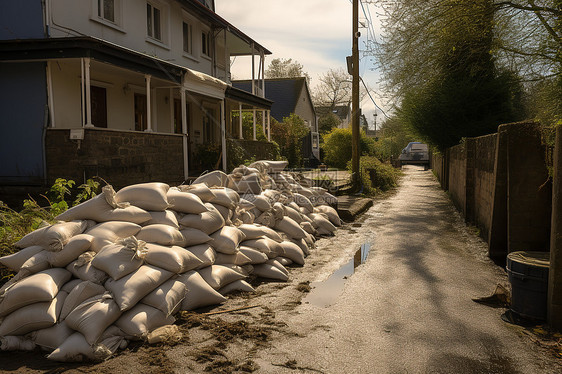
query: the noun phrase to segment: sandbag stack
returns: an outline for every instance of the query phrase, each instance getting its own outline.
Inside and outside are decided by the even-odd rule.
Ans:
[[[101,194],[57,216],[58,223],[35,230],[16,243],[19,252],[0,258],[0,263],[17,274],[0,289],[0,348],[4,350],[34,349],[37,345],[50,353],[47,358],[58,361],[103,360],[126,346],[129,340],[144,339],[157,328],[175,323],[175,313],[223,303],[230,292],[254,292],[248,280],[249,275],[285,282],[289,277],[288,264],[303,265],[318,236],[332,235],[341,222],[333,205],[337,200],[325,190],[313,187],[304,177],[284,172],[286,161],[259,161],[247,167],[239,166],[230,175],[217,171],[200,176],[193,184],[173,187],[163,183],[147,183],[132,185],[115,192],[111,186],[104,187]]]

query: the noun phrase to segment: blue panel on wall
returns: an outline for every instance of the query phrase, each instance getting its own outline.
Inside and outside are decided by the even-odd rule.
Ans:
[[[40,183],[44,177],[43,148],[43,129],[45,118],[47,99],[46,90],[45,63],[41,62],[31,63],[1,63],[0,72],[0,183]]]
[[[23,39],[44,38],[44,26],[42,0],[24,0],[10,1],[6,0],[0,2],[0,39]]]

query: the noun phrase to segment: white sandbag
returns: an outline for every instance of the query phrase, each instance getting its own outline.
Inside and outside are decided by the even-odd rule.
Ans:
[[[296,244],[289,241],[285,241],[280,244],[283,249],[282,256],[288,258],[295,263],[299,265],[304,265],[305,261],[304,257],[305,255],[301,248]]]
[[[268,260],[269,257],[264,253],[252,248],[242,245],[241,245],[239,249],[239,252],[243,254],[248,258],[249,258],[251,262],[249,263],[253,264],[257,264],[264,263]]]
[[[51,266],[49,260],[49,254],[56,253],[45,250],[43,250],[30,258],[24,263],[20,269],[20,272],[28,274],[34,274],[41,271],[49,269]]]
[[[302,222],[303,222],[304,219],[300,211],[298,211],[289,206],[285,206],[284,209],[285,214],[284,215],[289,217],[299,224]]]
[[[218,292],[224,296],[232,292],[255,292],[255,290],[249,283],[244,280],[238,280],[231,283],[230,283],[218,290]]]
[[[337,206],[337,198],[331,194],[325,189],[318,187],[311,187],[310,190],[312,190],[315,196],[309,198],[311,202],[314,206],[323,205]]]
[[[188,291],[182,303],[181,310],[189,311],[212,305],[220,304],[226,301],[226,298],[211,287],[202,277],[197,271],[191,271],[180,275],[176,279],[180,281],[186,285]]]
[[[288,161],[280,160],[282,161],[265,160],[261,160],[253,163],[248,166],[248,167],[253,168],[255,168],[261,171],[264,170],[268,173],[274,173],[283,171],[288,165]]]
[[[275,267],[288,276],[289,274],[288,270],[278,261],[277,262],[277,258],[273,259],[269,259],[266,263],[267,264],[275,266]]]
[[[229,187],[236,191],[240,194],[261,194],[262,190],[259,177],[255,174],[247,175],[236,181],[232,180],[232,181],[229,185]]]
[[[32,351],[36,348],[36,344],[32,340],[22,336],[0,336],[0,351]]]
[[[167,246],[182,245],[184,244],[184,237],[180,231],[174,227],[162,224],[156,224],[143,227],[136,235],[137,238],[147,243],[151,243],[156,244]]]
[[[212,204],[215,209],[220,213],[223,218],[225,225],[232,225],[232,223],[233,213],[235,208],[229,208],[219,204]]]
[[[112,186],[108,185],[102,188],[102,193],[82,203],[71,208],[57,216],[56,219],[61,221],[84,220],[92,220],[97,222],[118,221],[126,221],[141,224],[149,220],[150,216],[147,211],[136,206],[132,206],[127,203],[117,203],[115,200],[115,192]]]
[[[265,254],[270,258],[274,258],[282,253],[282,248],[279,243],[267,237],[263,237],[259,239],[247,240],[241,242],[241,246],[249,247],[257,250]]]
[[[217,208],[210,203],[206,203],[205,206],[209,210],[200,214],[187,214],[180,218],[179,222],[183,227],[187,227],[194,228],[200,230],[208,235],[218,230],[224,226],[225,222],[224,218]]]
[[[241,197],[253,204],[262,212],[267,211],[272,208],[269,200],[266,196],[260,195],[249,194],[245,194],[241,196]]]
[[[15,244],[15,248],[24,248],[32,246],[40,246],[44,249],[53,252],[60,251],[67,242],[74,236],[83,233],[87,226],[87,221],[74,221],[59,223],[53,225],[38,229],[26,235]]]
[[[199,214],[208,211],[201,199],[197,195],[187,192],[183,192],[178,189],[173,187],[168,190],[167,194],[167,198],[170,205],[169,208],[175,211],[183,213],[194,214]]]
[[[62,286],[70,279],[71,275],[67,270],[60,268],[53,268],[34,274],[15,283],[8,287],[0,297],[0,317],[8,314],[18,309],[30,304],[42,302],[51,302],[57,294]],[[11,335],[9,334],[0,334],[1,335]]]
[[[98,342],[103,332],[121,316],[121,310],[109,292],[103,294],[94,296],[84,301],[69,313],[65,320],[69,327],[81,333],[89,344],[92,345]]]
[[[134,236],[141,230],[141,226],[137,224],[129,222],[113,221],[98,224],[85,232],[85,233],[94,237],[91,243],[91,250],[97,253],[106,245],[116,243],[118,239],[122,239],[127,237]]]
[[[148,212],[152,218],[143,224],[143,226],[146,226],[154,224],[162,224],[170,226],[179,229],[179,224],[177,215],[178,214],[171,210],[164,211],[154,211]]]
[[[231,264],[223,264],[225,265],[220,265],[240,274],[241,275],[245,277],[248,277],[251,273],[252,272],[247,269],[253,269],[252,265],[251,264],[247,264],[242,266]]]
[[[315,235],[316,234],[316,230],[310,222],[305,221],[300,223],[301,228],[303,228],[303,230],[309,234]]]
[[[187,271],[195,269],[202,265],[204,262],[191,252],[179,246],[171,246],[171,247],[154,244],[146,244],[147,253],[144,259],[146,263],[174,273],[183,273]]]
[[[79,284],[83,282],[81,279],[72,278],[72,279],[67,282],[60,288],[59,292],[62,291],[69,293]]]
[[[293,264],[293,261],[288,258],[279,256],[279,257],[276,258],[276,262],[277,261],[282,265],[285,267],[290,265]]]
[[[238,225],[238,229],[244,233],[246,241],[247,240],[254,239],[258,239],[266,235],[265,231],[263,230],[263,226],[254,224],[243,224],[239,226]]]
[[[223,187],[216,187],[211,189],[216,196],[212,203],[215,205],[221,205],[226,207],[230,209],[234,209],[238,203],[240,199],[240,195],[235,191],[229,188]]]
[[[173,275],[171,272],[149,265],[143,265],[136,271],[116,281],[112,279],[105,281],[105,288],[110,291],[119,307],[121,311],[125,311],[133,307],[139,301],[149,293],[167,280]]]
[[[329,235],[336,231],[336,227],[332,224],[326,216],[321,213],[312,213],[308,215],[313,221],[313,225],[321,235],[323,234],[319,231],[325,232]]]
[[[239,220],[244,224],[253,224],[255,219],[255,215],[251,212],[243,210],[241,210],[239,216]]]
[[[68,315],[71,312],[84,301],[98,295],[104,294],[106,290],[101,284],[97,284],[89,281],[82,281],[73,288],[68,294],[62,307],[60,315],[60,320],[64,320]]]
[[[20,270],[21,266],[30,258],[35,255],[44,250],[43,247],[35,245],[36,246],[31,246],[24,248],[19,251],[7,256],[0,257],[0,263],[9,269],[16,272]]]
[[[89,360],[94,361],[101,361],[106,359],[111,356],[112,352],[107,347],[100,345],[91,346],[86,340],[84,336],[78,332],[76,332],[68,337],[60,346],[47,356],[47,359],[54,361],[65,362],[80,362]]]
[[[86,234],[78,234],[70,239],[61,251],[57,252],[50,253],[49,260],[51,267],[65,267],[73,261],[77,259],[81,254],[85,252],[89,249],[94,238],[90,235]]]
[[[313,245],[314,244],[309,245],[306,240],[306,238],[304,239],[290,239],[289,241],[298,246],[301,250],[305,257],[310,255],[310,249]]]
[[[333,207],[326,205],[319,205],[315,207],[314,212],[323,213],[327,216],[329,220],[334,226],[338,227],[342,225],[341,220],[337,212]]]
[[[267,237],[274,240],[278,242],[282,242],[284,239],[282,235],[278,232],[271,228],[266,226],[262,226],[262,229]]]
[[[63,321],[48,328],[37,330],[32,332],[31,335],[33,342],[44,349],[51,351],[55,349],[61,345],[67,338],[75,332],[74,330],[67,325],[66,321]],[[61,321],[63,318],[60,318]]]
[[[177,187],[184,192],[188,192],[193,194],[197,196],[204,202],[210,202],[214,200],[215,196],[211,189],[204,183],[196,183],[198,184],[185,185],[181,185]]]
[[[140,301],[140,304],[144,304],[160,310],[167,316],[175,314],[179,309],[183,300],[185,297],[187,292],[187,288],[185,284],[175,279],[169,279],[146,296]]]
[[[240,266],[252,263],[252,260],[239,251],[234,254],[230,254],[216,253],[215,265],[232,264],[238,265]]]
[[[263,264],[252,265],[254,266],[253,274],[260,277],[274,280],[287,281],[289,276],[283,272],[278,268],[270,264],[265,263]]]
[[[78,278],[84,281],[90,281],[94,283],[100,284],[104,282],[108,278],[108,274],[103,271],[96,268],[92,266],[91,262],[95,255],[95,252],[91,251],[88,251],[79,256],[77,260],[70,263],[66,268],[66,270],[70,271],[74,277]]]
[[[232,254],[236,253],[237,248],[239,244],[245,237],[244,233],[237,228],[232,226],[225,226],[211,235],[212,240],[208,243],[218,252],[228,254]]]
[[[155,329],[150,332],[146,335],[146,341],[150,344],[166,343],[174,342],[178,342],[182,340],[183,336],[182,332],[179,329],[177,325],[172,324],[170,325],[165,325]]]
[[[255,208],[256,207],[255,204],[246,199],[241,196],[240,200],[238,204],[238,207],[245,210],[249,211]],[[245,196],[249,196],[247,195],[242,195]],[[254,196],[256,195],[252,195],[250,196]]]
[[[115,325],[125,332],[127,335],[138,339],[145,338],[150,331],[163,326],[172,324],[175,322],[175,318],[171,315],[167,315],[160,310],[148,305],[140,303],[125,313],[117,321]]]
[[[224,187],[228,185],[229,181],[229,176],[220,170],[216,170],[209,173],[202,175],[195,180],[193,184],[205,183],[209,187]]]
[[[111,244],[106,246],[95,256],[91,262],[92,266],[107,273],[112,279],[117,280],[131,273],[139,268],[143,264],[143,260],[147,252],[146,243],[134,237],[130,237],[121,240],[116,244]]]
[[[183,237],[183,241],[181,245],[183,247],[187,247],[194,246],[210,242],[213,239],[209,235],[200,230],[193,228],[185,227],[180,230]]]
[[[163,211],[168,208],[169,204],[167,198],[167,193],[170,187],[166,183],[153,182],[145,183],[131,185],[123,188],[118,191],[115,196],[115,202],[120,203],[127,202],[133,205],[148,211]]]
[[[306,235],[305,231],[297,224],[294,220],[287,216],[285,216],[280,220],[276,222],[274,228],[287,234],[290,238],[301,239],[305,237]]]
[[[217,290],[236,280],[243,279],[245,278],[245,276],[227,267],[219,265],[213,265],[199,270],[198,270],[203,278],[213,289]]]
[[[65,299],[67,295],[65,292],[59,292],[52,301],[44,302],[40,302],[29,304],[14,311],[3,318],[0,324],[0,336],[15,335],[24,335],[32,331],[47,328],[54,325],[57,321]]]
[[[214,264],[216,257],[216,253],[214,249],[210,245],[206,244],[202,244],[198,245],[192,246],[184,248],[197,257],[197,258],[203,263],[194,269],[200,269]]]

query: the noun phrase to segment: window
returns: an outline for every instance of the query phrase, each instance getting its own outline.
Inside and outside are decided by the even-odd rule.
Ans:
[[[202,54],[209,57],[211,56],[210,51],[210,42],[209,33],[207,32],[202,32],[201,37]]]
[[[98,17],[111,22],[115,22],[115,0],[98,0]]]
[[[161,27],[161,13],[160,9],[155,7],[149,3],[147,3],[147,32],[148,36],[160,41],[162,40]]]
[[[94,126],[98,127],[107,128],[107,94],[105,88],[94,86],[90,86],[91,110],[91,121]]]
[[[134,107],[135,131],[143,131],[147,129],[147,99],[146,95],[142,94],[138,94],[134,93]]]
[[[183,22],[183,51],[190,54],[192,53],[192,30],[191,25],[185,22]]]

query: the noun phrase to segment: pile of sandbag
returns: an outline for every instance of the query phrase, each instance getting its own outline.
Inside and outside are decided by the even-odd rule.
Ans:
[[[193,184],[173,187],[163,183],[148,183],[132,185],[115,192],[111,186],[104,187],[101,194],[57,216],[58,223],[35,230],[16,243],[19,252],[0,258],[1,264],[17,273],[0,291],[0,350],[31,350],[38,346],[47,351],[49,359],[61,361],[101,360],[127,346],[129,340],[147,339],[150,333],[174,322],[175,313],[223,303],[230,292],[253,292],[254,288],[246,281],[250,275],[278,281],[288,281],[288,264],[303,265],[318,236],[331,235],[341,223],[333,204],[337,200],[325,190],[313,187],[304,177],[284,172],[285,162],[259,161],[249,167],[241,166],[228,175],[218,170],[199,177]]]

